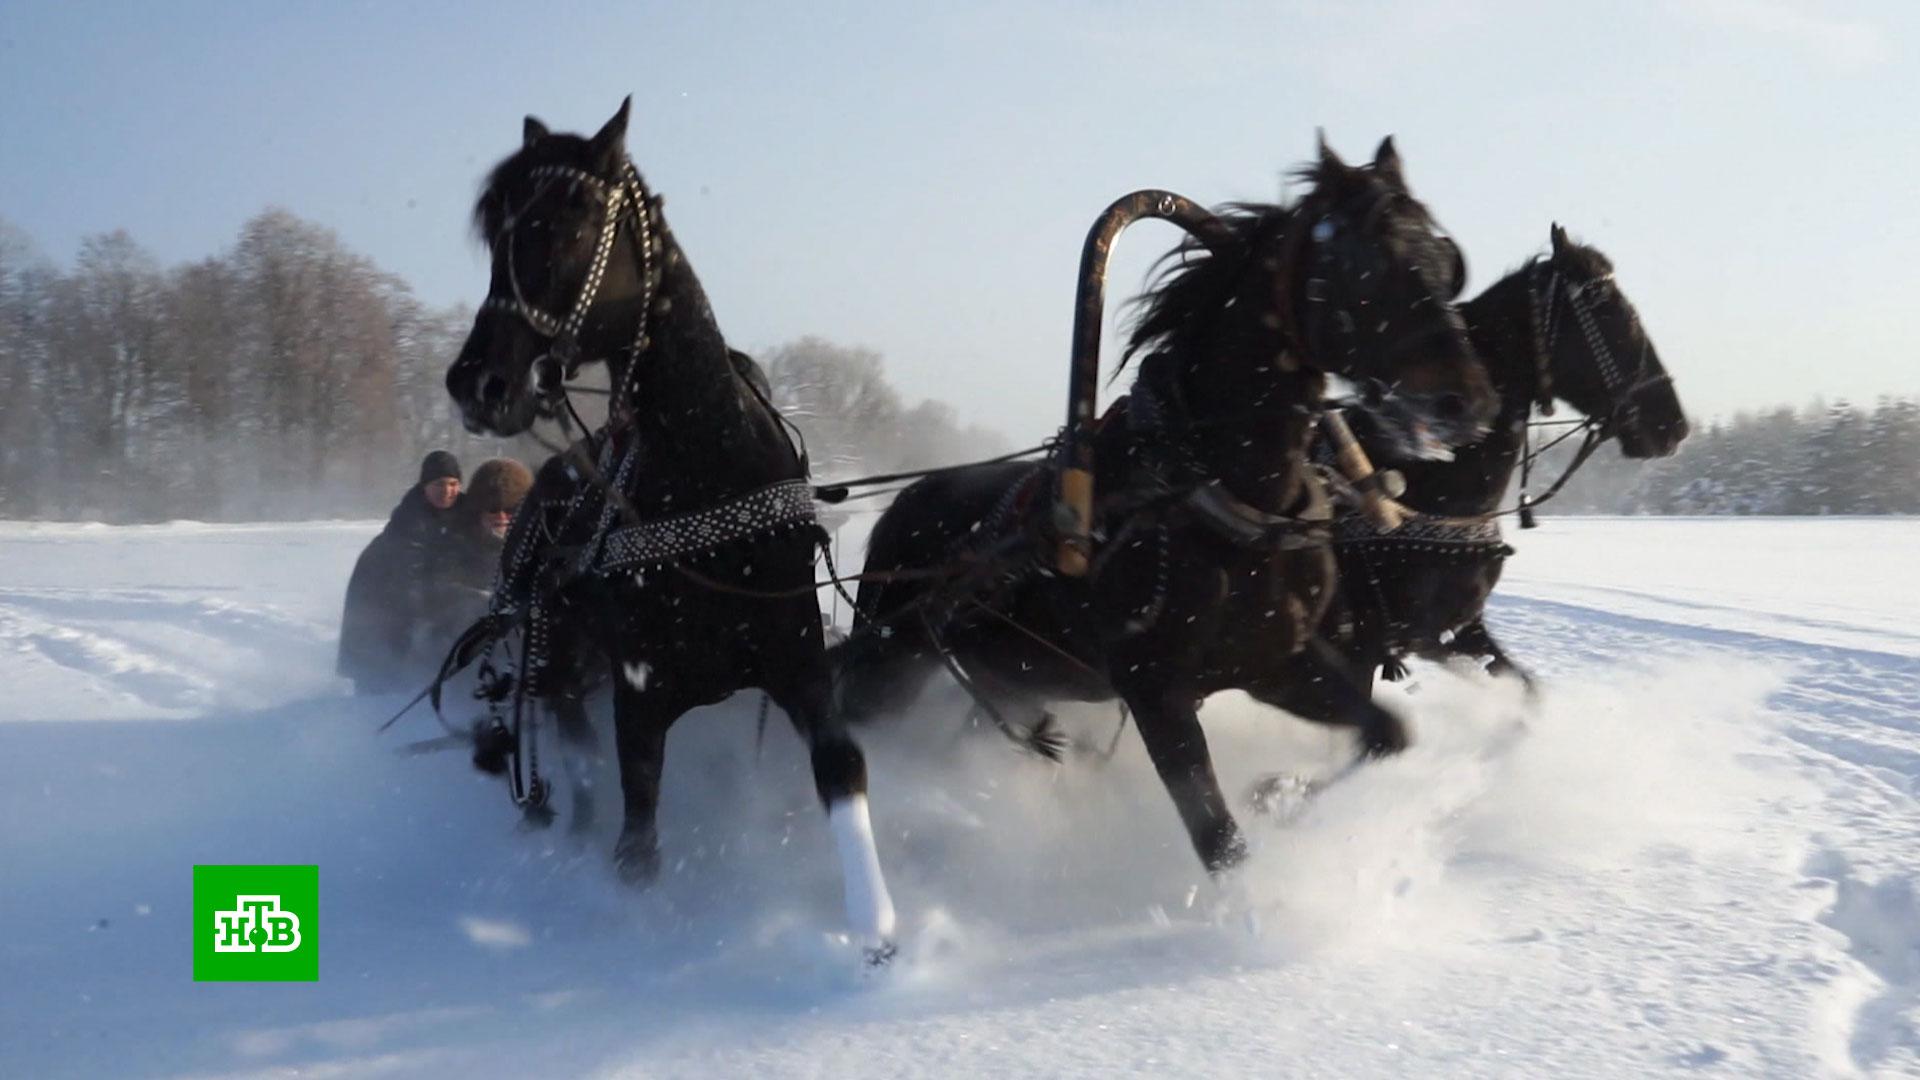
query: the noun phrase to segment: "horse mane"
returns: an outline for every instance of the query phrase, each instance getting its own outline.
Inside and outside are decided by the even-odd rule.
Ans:
[[[1128,302],[1135,311],[1115,379],[1136,354],[1156,350],[1174,351],[1195,343],[1190,340],[1218,311],[1261,240],[1287,226],[1296,209],[1273,204],[1233,203],[1213,210],[1217,219],[1238,241],[1233,249],[1222,254],[1191,234],[1153,263],[1146,290]]]
[[[1569,237],[1566,244],[1556,255],[1549,253],[1549,258],[1555,258],[1570,269],[1583,272],[1590,277],[1603,277],[1614,272],[1614,267],[1609,257],[1595,247]]]
[[[1245,265],[1263,247],[1262,243],[1288,227],[1306,203],[1328,195],[1337,203],[1363,196],[1367,201],[1364,227],[1370,227],[1374,218],[1390,210],[1415,214],[1425,224],[1433,221],[1425,206],[1407,192],[1397,178],[1377,171],[1370,165],[1356,167],[1324,159],[1291,170],[1290,179],[1307,184],[1307,194],[1290,205],[1244,202],[1229,203],[1213,210],[1220,223],[1241,242],[1224,255],[1190,235],[1152,264],[1147,289],[1128,303],[1136,310],[1115,379],[1138,352],[1179,349],[1198,344],[1191,339],[1220,309]]]
[[[578,164],[591,144],[585,139],[574,135],[554,134],[541,139],[531,146],[525,146],[506,157],[491,170],[481,184],[472,213],[472,227],[478,241],[489,245],[505,223],[507,214],[506,190],[512,181],[537,165],[550,164]]]

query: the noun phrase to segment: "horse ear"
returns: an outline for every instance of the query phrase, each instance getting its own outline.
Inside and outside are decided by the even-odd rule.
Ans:
[[[1328,145],[1323,128],[1316,128],[1317,155],[1323,168],[1344,170],[1348,167]]]
[[[1373,170],[1404,193],[1406,186],[1401,168],[1401,160],[1393,141],[1393,137],[1389,134],[1379,145],[1373,161]]]
[[[592,139],[591,146],[596,155],[608,160],[623,157],[625,153],[625,137],[631,105],[631,94],[622,100],[619,108]]]
[[[523,148],[549,136],[550,132],[544,123],[532,115],[525,116],[523,128]]]
[[[1550,235],[1553,255],[1559,257],[1572,243],[1564,229],[1556,222],[1550,225]]]

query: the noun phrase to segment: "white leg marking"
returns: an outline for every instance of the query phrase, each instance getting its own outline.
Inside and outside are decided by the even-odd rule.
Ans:
[[[847,914],[851,930],[872,942],[892,939],[895,928],[895,911],[882,874],[873,835],[866,795],[857,794],[830,804],[828,815],[842,864]]]

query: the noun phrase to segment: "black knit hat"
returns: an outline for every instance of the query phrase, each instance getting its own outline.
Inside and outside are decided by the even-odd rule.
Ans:
[[[421,465],[419,483],[424,484],[444,478],[462,479],[461,467],[456,457],[449,450],[437,449],[427,455]]]

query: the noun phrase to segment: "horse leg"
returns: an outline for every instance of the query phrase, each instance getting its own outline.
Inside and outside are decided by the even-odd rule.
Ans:
[[[1512,674],[1521,680],[1529,697],[1538,696],[1538,685],[1534,677],[1527,669],[1511,660],[1502,647],[1492,636],[1481,615],[1459,629],[1445,647],[1450,653],[1474,657],[1485,656],[1490,658],[1486,670],[1493,676]]]
[[[1055,716],[1042,700],[1027,691],[1008,682],[986,665],[968,666],[955,657],[950,661],[954,676],[973,703],[965,719],[969,725],[983,721],[990,723],[1006,738],[1023,750],[1055,763],[1062,761],[1069,746],[1069,740],[1062,732]]]
[[[1247,853],[1245,840],[1232,816],[1214,770],[1194,700],[1164,689],[1157,692],[1136,692],[1125,695],[1150,758],[1179,813],[1202,864],[1210,873],[1219,874],[1243,861]]]
[[[1403,721],[1371,699],[1374,666],[1358,668],[1321,637],[1313,637],[1302,652],[1291,658],[1276,677],[1246,686],[1246,692],[1259,701],[1317,723],[1356,728],[1366,756],[1386,756],[1403,751],[1410,741]]]
[[[866,767],[863,753],[830,708],[833,691],[829,671],[824,663],[808,664],[790,685],[767,687],[770,697],[787,715],[809,748],[817,792],[825,808],[841,862],[846,913],[850,929],[863,941],[869,962],[880,963],[892,956],[896,914],[880,866],[868,808]]]
[[[876,624],[857,625],[851,638],[826,652],[833,675],[835,712],[850,724],[859,724],[904,711],[921,691],[938,662],[918,620],[905,620],[884,635]]]
[[[562,692],[554,697],[551,707],[563,748],[563,764],[570,784],[572,809],[568,832],[579,836],[591,830],[595,815],[592,788],[594,766],[598,758],[598,743],[581,696],[574,692]]]
[[[1022,693],[995,674],[990,664],[970,665],[962,660],[924,616],[922,622],[928,644],[944,665],[951,677],[972,703],[963,722],[970,727],[983,719],[993,724],[1003,736],[1017,745],[1050,761],[1060,762],[1066,748],[1066,741],[1059,733],[1052,715],[1029,694]],[[1012,717],[1015,711],[1032,716],[1031,722],[1023,723]]]
[[[667,731],[681,711],[656,693],[650,693],[633,687],[628,680],[615,678],[615,734],[624,804],[624,826],[614,849],[615,872],[628,884],[644,885],[656,878],[660,864],[657,821]]]
[[[1292,658],[1271,677],[1242,688],[1254,699],[1308,721],[1330,726],[1355,728],[1361,737],[1362,754],[1324,779],[1307,779],[1285,772],[1263,775],[1250,786],[1247,799],[1262,815],[1290,820],[1304,800],[1353,771],[1367,759],[1396,753],[1409,743],[1404,724],[1393,714],[1371,700],[1375,659],[1342,655],[1322,639],[1313,638],[1305,652]]]

